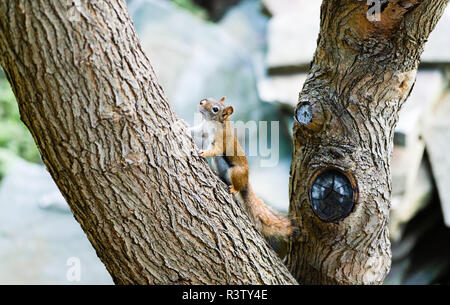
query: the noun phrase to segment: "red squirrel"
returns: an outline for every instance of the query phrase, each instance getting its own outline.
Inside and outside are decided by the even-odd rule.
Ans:
[[[201,157],[214,157],[212,160],[217,170],[219,176],[224,182],[228,184],[230,192],[234,195],[238,194],[257,227],[264,235],[268,236],[285,237],[290,235],[294,232],[294,228],[290,220],[280,215],[264,203],[255,195],[249,182],[249,171],[248,162],[243,149],[234,134],[232,123],[229,118],[234,111],[233,106],[225,106],[225,96],[218,101],[211,98],[201,100],[198,109],[204,119],[202,123],[189,129],[192,137],[197,140],[200,139],[202,147],[206,147],[206,149],[200,151]],[[196,141],[197,145],[201,145]]]

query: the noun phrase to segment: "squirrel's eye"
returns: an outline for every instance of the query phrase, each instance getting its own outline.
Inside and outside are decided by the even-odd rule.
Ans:
[[[213,107],[212,110],[214,113],[217,113],[219,109],[217,108],[219,107]]]

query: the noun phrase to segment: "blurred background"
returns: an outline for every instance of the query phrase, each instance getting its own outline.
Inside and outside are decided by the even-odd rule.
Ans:
[[[173,108],[187,123],[192,124],[198,101],[203,98],[227,96],[228,102],[236,108],[232,120],[279,122],[279,161],[276,167],[265,168],[260,166],[259,157],[250,157],[250,180],[257,194],[276,209],[286,211],[288,207],[288,186],[291,157],[293,111],[315,50],[320,20],[320,1],[295,0],[128,0],[128,7],[143,45]],[[448,8],[426,45],[414,90],[401,112],[396,132],[392,169],[393,183],[393,195],[390,224],[393,264],[385,284],[450,284],[450,193],[446,192],[450,185],[450,10]],[[0,284],[112,284],[112,280],[79,226],[43,165],[33,139],[21,121],[16,102],[2,70],[0,76]],[[69,282],[66,276],[69,269],[68,260],[73,257],[81,261],[81,281]],[[253,133],[245,141],[257,141],[258,135]]]

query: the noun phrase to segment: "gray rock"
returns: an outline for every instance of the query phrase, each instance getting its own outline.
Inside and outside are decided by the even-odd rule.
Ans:
[[[264,16],[257,17],[253,11],[256,1],[247,1],[231,10],[220,25],[215,24],[202,20],[166,1],[148,0],[137,3],[130,10],[144,48],[149,55],[150,60],[175,112],[190,125],[193,121],[198,102],[205,97],[212,97],[219,98],[226,95],[229,103],[239,106],[234,119],[253,119],[258,113],[253,110],[258,107],[259,101],[256,89],[255,58],[252,54],[257,50],[261,49],[263,44]]]
[[[230,9],[220,22],[219,26],[230,34],[237,43],[248,51],[250,56],[254,56],[257,53],[264,53],[267,45],[266,37],[267,33],[267,27],[269,19],[261,13],[262,6],[260,0],[248,0],[240,2],[240,4]]]
[[[44,167],[19,160],[11,166],[9,173],[2,182],[0,190],[0,284],[112,284],[111,277],[97,256],[86,236],[67,207],[55,193],[59,192],[56,186]],[[67,265],[69,258],[79,259],[80,265],[80,281],[68,281],[66,276],[71,266]],[[56,209],[48,207],[55,206],[55,202],[59,202]],[[42,207],[42,202],[49,203],[46,207]]]
[[[228,12],[220,23],[221,28],[225,29],[233,38],[239,46],[245,49],[251,58],[253,72],[258,82],[266,77],[267,69],[265,59],[267,48],[267,30],[269,19],[261,13],[262,9],[262,3],[258,0],[246,0]],[[248,90],[255,90],[254,86]]]

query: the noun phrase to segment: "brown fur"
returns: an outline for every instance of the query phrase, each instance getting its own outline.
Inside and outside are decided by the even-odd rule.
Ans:
[[[246,161],[244,164],[243,162],[239,165],[233,163],[234,165],[229,169],[231,182],[232,192],[237,193],[241,191],[248,183],[249,169]]]
[[[291,235],[294,231],[293,227],[290,220],[280,215],[275,211],[263,203],[254,193],[250,184],[248,183],[245,188],[241,190],[240,195],[243,201],[246,203],[246,207],[252,216],[257,227],[264,235],[269,236],[273,236],[280,237],[287,236]]]

